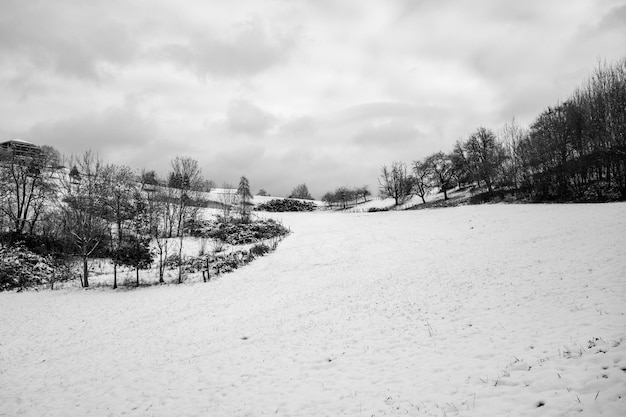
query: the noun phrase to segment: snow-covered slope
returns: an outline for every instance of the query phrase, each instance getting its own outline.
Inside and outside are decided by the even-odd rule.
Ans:
[[[213,282],[115,292],[111,290],[72,290],[0,294],[0,415],[13,416],[263,416],[395,416],[399,415],[548,416],[622,416],[626,404],[626,203],[598,205],[493,205],[419,211],[351,214],[326,212],[280,214],[293,233],[273,253]]]

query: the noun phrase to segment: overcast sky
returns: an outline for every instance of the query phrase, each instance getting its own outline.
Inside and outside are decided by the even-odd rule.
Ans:
[[[104,161],[167,173],[170,159],[178,155],[197,159],[206,178],[237,184],[240,176],[247,176],[255,193],[262,187],[273,195],[287,195],[294,186],[305,181],[315,198],[341,185],[355,186],[370,185],[374,192],[381,165],[398,160],[409,162],[440,150],[450,151],[454,142],[481,126],[496,130],[514,117],[526,126],[545,108],[564,99],[589,76],[602,58],[610,62],[626,56],[626,0],[376,0],[231,0],[227,1],[107,0],[0,0],[0,140],[19,138],[53,146],[65,154],[95,150]]]

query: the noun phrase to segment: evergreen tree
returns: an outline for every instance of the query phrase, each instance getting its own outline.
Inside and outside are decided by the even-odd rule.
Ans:
[[[239,198],[239,202],[240,208],[241,218],[243,222],[249,222],[250,218],[250,213],[252,204],[251,201],[253,197],[251,193],[248,179],[244,175],[240,179],[239,185],[237,190],[237,194]]]

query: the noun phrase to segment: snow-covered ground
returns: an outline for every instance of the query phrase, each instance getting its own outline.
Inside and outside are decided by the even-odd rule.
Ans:
[[[626,203],[595,205],[490,205],[404,212],[362,213],[313,212],[278,215],[293,231],[273,253],[212,282],[113,291],[109,289],[0,293],[0,416],[364,416],[538,416],[624,416],[626,409]]]

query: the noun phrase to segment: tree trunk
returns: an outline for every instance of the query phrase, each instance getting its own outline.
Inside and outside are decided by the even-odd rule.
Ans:
[[[183,263],[182,256],[183,236],[181,235],[179,247],[179,267],[178,282],[179,284],[182,283],[182,267]]]
[[[114,278],[113,289],[117,289],[117,263],[114,262]]]
[[[164,283],[163,274],[164,276],[163,265],[163,249],[160,248],[159,251],[159,283]]]
[[[140,284],[139,281],[139,267],[137,267],[136,270],[136,285],[138,288]]]
[[[83,287],[87,288],[88,286],[89,288],[88,275],[88,258],[87,256],[83,256]]]

